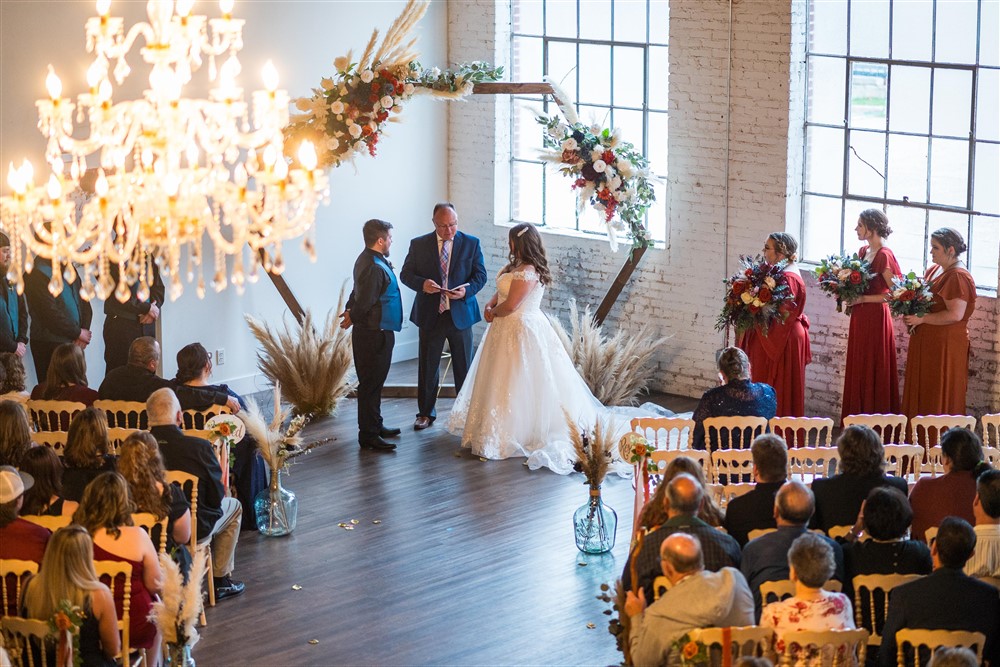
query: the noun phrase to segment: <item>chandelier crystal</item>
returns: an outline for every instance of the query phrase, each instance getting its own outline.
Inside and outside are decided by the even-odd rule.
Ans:
[[[50,64],[46,82],[49,98],[37,101],[39,129],[47,139],[45,157],[51,172],[45,182],[36,184],[31,163],[8,167],[8,181],[13,194],[0,198],[0,222],[11,240],[12,257],[8,279],[21,293],[36,256],[50,259],[53,269],[48,291],[59,295],[65,283],[81,278],[80,297],[126,300],[133,284],[140,299],[148,298],[153,261],[169,280],[172,300],[183,292],[182,280],[196,281],[199,298],[206,293],[202,258],[207,251],[214,257],[213,287],[219,292],[230,282],[241,292],[246,281],[254,282],[259,267],[277,274],[283,270],[282,242],[305,235],[303,246],[309,258],[315,260],[314,223],[317,206],[330,198],[326,174],[317,168],[314,146],[304,141],[298,154],[298,167],[292,168],[285,159],[282,130],[288,122],[288,92],[278,89],[278,73],[269,61],[264,70],[264,90],[253,91],[249,105],[237,83],[244,20],[232,18],[233,0],[220,0],[221,18],[190,15],[194,0],[148,0],[148,22],[135,23],[126,33],[123,18],[110,16],[110,0],[97,0],[97,16],[86,20],[86,49],[96,55],[87,72],[88,91],[79,95],[76,103],[62,96],[62,84]],[[114,84],[121,85],[131,72],[126,57],[141,36],[143,61],[150,66],[149,86],[140,99],[112,102]],[[182,94],[208,56],[209,99],[187,98]],[[74,111],[77,124],[90,130],[85,138],[74,137]],[[118,264],[120,280],[115,284],[109,267]]]

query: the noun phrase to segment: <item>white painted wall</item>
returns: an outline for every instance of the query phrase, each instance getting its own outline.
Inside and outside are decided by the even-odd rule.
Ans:
[[[395,224],[393,263],[400,267],[411,237],[431,230],[430,213],[434,203],[447,197],[447,125],[448,105],[417,97],[406,107],[401,124],[395,124],[379,146],[378,159],[359,157],[356,167],[346,166],[331,173],[331,203],[317,214],[318,263],[309,263],[296,241],[285,247],[286,279],[302,305],[320,316],[336,307],[339,288],[351,275],[354,260],[362,248],[361,227],[366,218],[379,217]],[[93,1],[3,0],[0,4],[0,166],[28,157],[37,168],[43,164],[44,141],[36,126],[35,100],[45,96],[46,65],[51,63],[63,81],[64,96],[74,96],[85,89],[85,73],[91,59],[85,49],[84,21],[95,14]],[[235,16],[246,19],[240,85],[245,89],[261,89],[260,71],[266,61],[273,60],[281,76],[281,84],[293,97],[303,95],[333,72],[333,59],[353,48],[358,59],[373,28],[386,29],[404,6],[403,1],[365,2],[360,0],[322,1],[283,0],[263,2],[236,2]],[[173,377],[176,351],[185,344],[199,340],[210,350],[226,348],[226,364],[215,369],[215,381],[228,382],[241,393],[265,387],[265,381],[256,370],[256,343],[243,322],[243,313],[251,313],[278,324],[287,310],[264,273],[241,297],[231,288],[199,301],[192,285],[186,285],[183,297],[164,306],[162,335],[165,376]],[[422,62],[446,65],[447,9],[444,2],[433,2],[417,31]],[[94,341],[87,351],[90,383],[95,387],[103,377],[102,304],[95,302]],[[132,98],[140,91],[148,73],[136,48],[128,59],[134,71],[115,99]],[[416,354],[416,329],[408,324],[397,340],[396,359],[413,358]],[[145,2],[113,2],[112,14],[126,16],[126,26],[145,17]],[[218,16],[217,3],[203,0],[195,4],[195,12]],[[412,295],[404,288],[404,307],[408,311]]]

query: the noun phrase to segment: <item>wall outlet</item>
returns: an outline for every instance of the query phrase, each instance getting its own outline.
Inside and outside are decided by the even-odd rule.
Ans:
[[[225,354],[225,350],[222,348],[215,350],[215,365],[220,366],[225,365],[226,359]]]

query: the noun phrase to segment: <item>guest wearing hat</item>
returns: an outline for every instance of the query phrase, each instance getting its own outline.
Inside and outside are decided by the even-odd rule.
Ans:
[[[40,564],[47,544],[51,534],[49,530],[18,517],[23,503],[24,492],[33,486],[34,480],[29,474],[19,472],[11,466],[0,466],[0,559],[16,559],[33,561]]]
[[[22,358],[27,351],[28,337],[28,311],[24,295],[19,295],[13,286],[9,284],[6,276],[10,266],[11,252],[9,237],[5,234],[0,233],[0,353],[4,352],[13,353]]]

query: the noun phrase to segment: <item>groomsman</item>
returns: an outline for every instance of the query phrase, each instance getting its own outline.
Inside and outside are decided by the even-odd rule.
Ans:
[[[105,320],[103,332],[105,347],[106,374],[127,364],[129,348],[133,341],[143,336],[156,338],[156,320],[160,317],[165,295],[165,288],[155,262],[150,262],[151,274],[148,279],[149,295],[145,301],[139,299],[137,293],[139,286],[138,282],[130,287],[129,297],[123,304],[112,294],[104,303]],[[117,264],[112,263],[109,270],[111,278],[117,286],[119,279],[119,269]]]
[[[374,218],[364,223],[363,234],[366,248],[357,259],[354,268],[354,286],[343,314],[341,327],[346,329],[352,326],[352,346],[358,382],[357,393],[360,448],[381,451],[393,451],[397,446],[384,438],[399,436],[401,429],[384,426],[381,414],[381,393],[390,368],[395,333],[402,329],[402,306],[399,286],[388,258],[392,241],[392,224]]]
[[[36,256],[33,270],[25,277],[25,294],[31,319],[30,346],[37,376],[39,383],[45,379],[53,351],[61,344],[74,343],[85,349],[91,341],[92,306],[80,297],[81,278],[77,276],[72,283],[64,282],[62,292],[53,298],[48,289],[49,283],[53,275],[51,260]]]
[[[0,352],[13,353],[22,358],[26,353],[28,340],[28,311],[24,295],[18,295],[15,288],[8,283],[6,275],[9,269],[11,254],[9,237],[0,232],[0,302]]]
[[[461,390],[473,357],[472,326],[482,319],[475,296],[486,284],[487,276],[479,239],[458,231],[458,217],[453,204],[445,202],[435,205],[432,216],[435,231],[412,240],[400,274],[402,282],[417,293],[409,319],[419,328],[418,395],[418,410],[413,429],[420,430],[429,427],[436,417],[435,405],[440,381],[440,362],[446,339],[450,347],[456,390]]]

